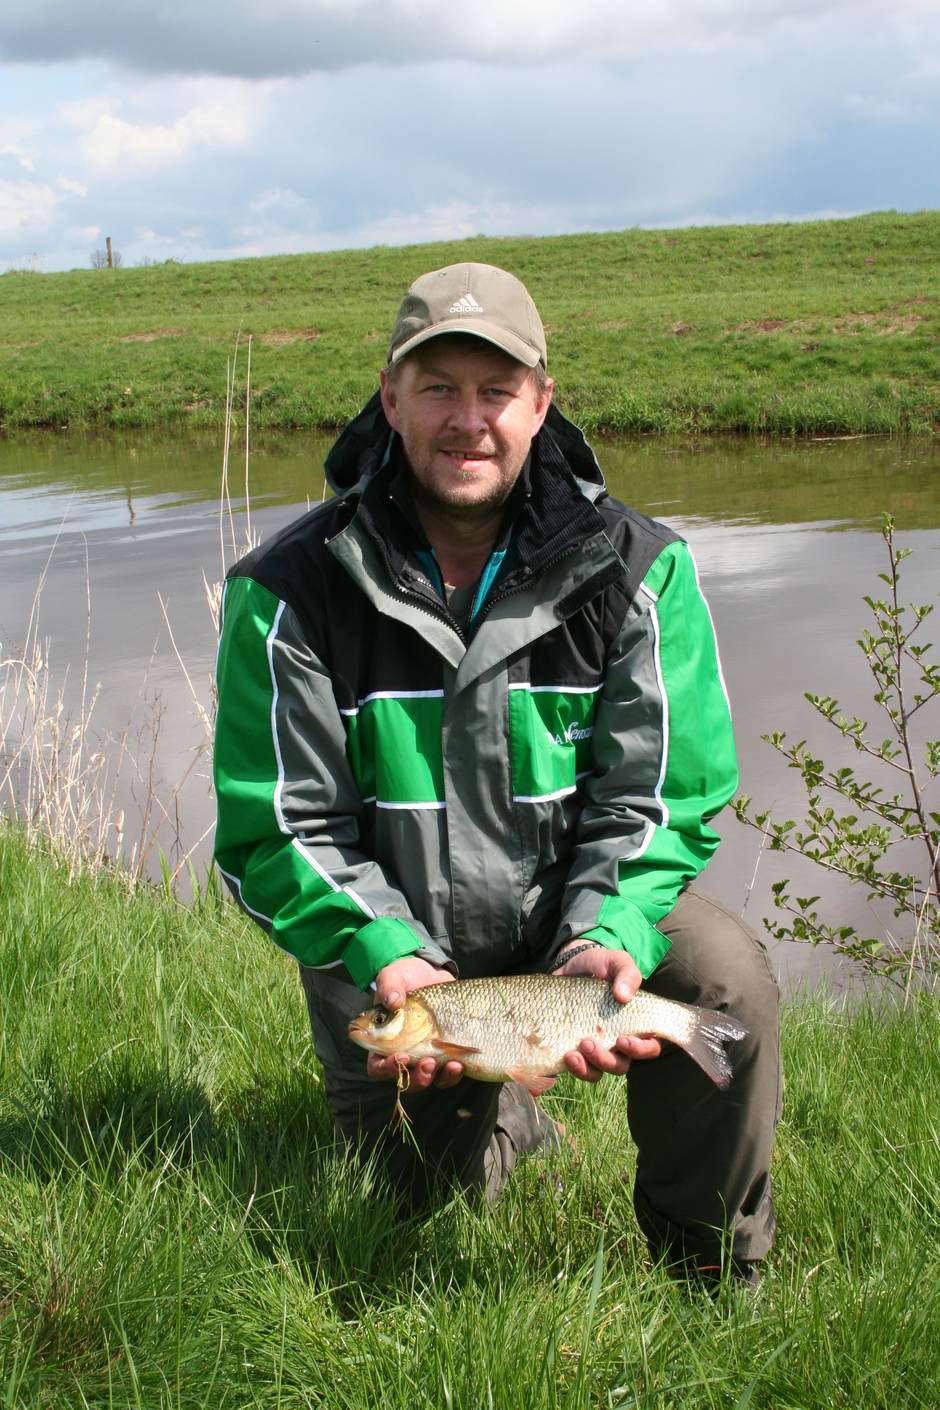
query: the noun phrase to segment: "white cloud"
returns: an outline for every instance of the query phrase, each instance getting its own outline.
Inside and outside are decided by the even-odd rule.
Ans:
[[[35,164],[33,156],[20,145],[8,142],[0,145],[0,157],[6,156],[10,157],[24,170],[32,172]]]
[[[263,191],[257,196],[251,199],[249,205],[252,212],[261,213],[273,210],[294,211],[305,208],[308,204],[305,197],[290,188],[274,187]]]
[[[109,112],[99,114],[92,128],[81,136],[81,151],[92,165],[104,168],[133,162],[149,168],[178,163],[197,149],[234,148],[242,146],[251,136],[253,104],[230,97],[192,107],[169,124],[130,122]]]
[[[84,131],[95,125],[101,117],[111,114],[120,106],[120,100],[116,97],[107,97],[95,96],[59,102],[56,107],[56,115],[65,125]]]
[[[56,183],[59,188],[67,194],[82,198],[88,195],[88,188],[86,184],[61,175],[56,178]]]
[[[0,237],[16,237],[22,234],[31,234],[42,230],[52,218],[58,199],[51,186],[43,182],[15,182],[0,180]]]
[[[640,226],[649,229],[685,229],[701,227],[755,224],[776,224],[850,219],[865,213],[870,207],[847,209],[827,207],[818,209],[785,211],[777,209],[749,210],[739,210],[728,213],[717,214],[704,210],[693,216],[688,216],[676,221],[657,221],[654,225]]]

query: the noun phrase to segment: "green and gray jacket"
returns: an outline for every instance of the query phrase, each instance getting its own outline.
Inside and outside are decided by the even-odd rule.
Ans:
[[[581,935],[630,952],[648,975],[668,946],[653,924],[671,910],[682,887],[705,866],[719,840],[707,823],[730,798],[737,781],[730,713],[711,620],[689,548],[675,533],[608,497],[595,457],[580,432],[552,408],[511,502],[511,524],[481,583],[468,626],[454,621],[435,582],[435,565],[411,510],[397,442],[375,398],[341,436],[326,463],[335,498],[308,513],[237,564],[227,578],[219,659],[215,778],[218,800],[217,863],[239,902],[281,946],[307,965],[365,988],[384,965],[413,951],[466,977],[548,965],[564,943]]]

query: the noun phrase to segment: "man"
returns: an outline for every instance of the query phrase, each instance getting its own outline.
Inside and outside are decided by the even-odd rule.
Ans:
[[[491,265],[459,264],[421,276],[401,303],[379,392],[341,435],[325,463],[335,495],[235,566],[225,588],[216,759],[218,863],[238,901],[299,963],[336,1128],[358,1148],[378,1151],[393,1179],[420,1198],[441,1178],[496,1193],[518,1154],[558,1138],[524,1093],[464,1079],[458,1062],[413,1064],[405,1099],[419,1152],[390,1131],[399,1061],[361,1053],[347,1038],[348,1019],[374,1001],[395,1009],[415,987],[524,969],[603,976],[625,1002],[642,982],[665,996],[730,1010],[752,1030],[733,1050],[734,1080],[722,1093],[681,1053],[644,1038],[623,1039],[608,1053],[587,1036],[565,1061],[575,1078],[626,1077],[630,1124],[639,1150],[635,1208],[655,1258],[708,1277],[725,1262],[748,1282],[774,1237],[769,1164],[778,1097],[777,992],[762,945],[739,920],[689,887],[719,842],[708,823],[737,786],[730,717],[711,620],[688,548],[675,533],[610,499],[587,441],[553,406],[543,325],[523,284]]]

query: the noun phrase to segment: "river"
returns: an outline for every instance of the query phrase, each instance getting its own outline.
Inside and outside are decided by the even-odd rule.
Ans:
[[[193,846],[200,866],[208,857],[212,810],[202,710],[208,710],[215,635],[204,584],[218,582],[246,533],[244,447],[233,448],[230,460],[231,516],[220,516],[221,439],[83,439],[47,436],[0,442],[0,656],[18,654],[33,611],[48,647],[52,677],[74,719],[87,663],[89,685],[101,683],[92,718],[108,767],[123,764],[114,804],[125,809],[125,847],[141,836],[140,811],[149,790],[164,801],[169,816],[149,815],[150,870],[156,866],[158,845],[175,861]],[[899,543],[916,551],[902,569],[906,598],[935,602],[940,581],[940,443],[841,438],[789,443],[714,438],[678,441],[657,439],[597,442],[611,493],[680,530],[691,543],[714,615],[736,721],[742,788],[779,817],[800,817],[801,781],[759,736],[777,728],[827,750],[826,757],[851,763],[802,697],[805,690],[837,696],[848,713],[872,719],[870,679],[856,640],[870,620],[862,596],[877,591],[887,555],[878,530],[883,509],[896,517]],[[249,459],[250,530],[265,537],[325,494],[322,465],[329,438],[298,435],[253,446]],[[776,854],[759,853],[759,838],[726,811],[717,824],[725,840],[704,878],[712,894],[757,925],[772,911],[771,886],[780,877],[801,875]],[[823,979],[839,988],[845,976],[820,950],[774,942],[772,956],[787,990]],[[822,895],[826,918],[868,923],[864,901],[841,891],[807,865],[806,887]]]

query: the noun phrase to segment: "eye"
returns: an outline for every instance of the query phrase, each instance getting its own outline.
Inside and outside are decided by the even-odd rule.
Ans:
[[[373,1024],[377,1027],[382,1027],[387,1025],[392,1016],[392,1012],[382,1007],[376,1007],[374,1011]]]

